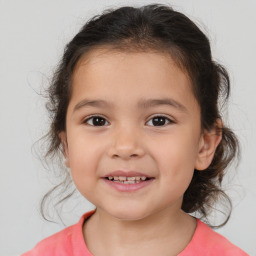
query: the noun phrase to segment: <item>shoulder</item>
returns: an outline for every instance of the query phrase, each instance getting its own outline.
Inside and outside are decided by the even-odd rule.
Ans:
[[[233,244],[227,239],[225,237],[214,231],[204,223],[199,220],[197,220],[197,227],[193,237],[191,241],[181,254],[180,252],[179,256],[205,255],[210,256],[216,255],[229,256],[248,256],[248,254],[246,253],[238,247]]]
[[[83,239],[82,226],[84,222],[94,211],[86,213],[82,216],[78,223],[68,227],[63,230],[48,237],[44,239],[40,242],[31,250],[21,255],[22,256],[54,256],[56,255],[67,256],[78,255],[75,253],[74,255],[74,246],[76,251],[81,252],[87,251],[87,249]],[[87,253],[83,255],[88,255]]]
[[[73,230],[75,225],[67,228],[57,233],[46,238],[41,241],[30,251],[24,254],[21,255],[24,256],[34,256],[59,255],[71,255],[73,254],[68,254],[68,252],[72,246],[71,247],[72,241],[71,243]],[[64,251],[67,254],[63,254]]]

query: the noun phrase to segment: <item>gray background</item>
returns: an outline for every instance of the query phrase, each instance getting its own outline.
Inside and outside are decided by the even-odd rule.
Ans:
[[[51,186],[48,175],[37,156],[38,146],[32,146],[45,132],[48,124],[48,120],[44,106],[45,102],[44,98],[39,95],[49,83],[49,79],[63,51],[65,45],[76,33],[86,20],[107,7],[115,7],[127,4],[149,4],[153,1],[85,0],[0,0],[0,153],[0,255],[5,256],[18,254],[30,249],[41,239],[63,228],[63,224],[56,224],[45,222],[39,214],[39,201],[41,197]],[[255,217],[256,207],[256,138],[255,134],[256,128],[256,99],[256,80],[255,76],[256,44],[256,2],[252,0],[216,0],[212,1],[198,0],[178,0],[174,1],[154,1],[160,3],[169,3],[177,10],[184,12],[202,28],[210,38],[214,57],[228,68],[231,77],[232,87],[232,94],[228,109],[229,123],[239,137],[243,154],[238,169],[231,168],[230,173],[225,180],[225,188],[233,200],[234,207],[231,221],[224,227],[217,231],[252,255],[256,255],[256,221]],[[63,209],[64,222],[68,225],[76,222],[83,212],[93,207],[87,202],[78,198]]]

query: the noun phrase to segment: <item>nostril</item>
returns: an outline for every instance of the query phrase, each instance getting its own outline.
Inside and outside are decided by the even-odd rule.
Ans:
[[[108,150],[108,155],[112,158],[116,158],[130,159],[134,159],[143,156],[145,152],[144,151],[142,147],[133,143],[130,142],[129,144],[128,141],[125,145],[125,143],[119,144],[121,143],[117,144],[111,145],[109,149]]]
[[[131,158],[134,158],[140,156],[138,154],[134,154],[128,155],[130,154],[126,155]],[[113,157],[116,158],[122,157],[120,158],[124,157],[123,154],[114,154]]]

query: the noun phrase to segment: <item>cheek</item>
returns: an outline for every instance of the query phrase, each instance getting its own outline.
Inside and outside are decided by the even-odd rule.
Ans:
[[[192,136],[184,136],[187,134],[183,132],[181,136],[174,136],[166,140],[161,143],[161,147],[158,147],[155,151],[155,159],[156,159],[160,174],[164,179],[169,180],[172,184],[176,183],[185,188],[186,189],[190,182],[192,178],[197,157],[198,148],[197,145],[197,140]]]
[[[157,149],[156,153],[160,162],[164,165],[169,166],[176,166],[178,170],[179,169],[181,169],[177,167],[185,167],[189,168],[190,167],[194,168],[194,165],[197,157],[198,147],[196,146],[196,142],[193,140],[184,142],[184,141],[177,139],[173,140],[163,142],[159,148]]]
[[[81,165],[82,169],[83,168],[88,165],[92,164],[94,158],[97,157],[98,153],[100,149],[100,145],[99,141],[97,141],[93,140],[93,136],[85,136],[83,129],[77,129],[71,133],[70,134],[70,139],[68,142],[69,159],[71,168],[77,169]]]
[[[81,140],[77,141],[73,141],[71,146],[70,144],[69,149],[69,162],[72,178],[79,191],[83,190],[83,187],[87,187],[93,182],[92,178],[94,178],[97,174],[97,166],[98,156],[97,151]]]

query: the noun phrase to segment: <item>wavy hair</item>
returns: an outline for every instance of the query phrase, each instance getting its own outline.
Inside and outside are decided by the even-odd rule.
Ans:
[[[51,127],[46,137],[49,142],[49,146],[46,157],[53,158],[63,153],[59,136],[60,131],[65,131],[67,109],[72,91],[72,76],[77,63],[82,57],[86,59],[86,54],[98,47],[107,47],[116,51],[135,52],[142,52],[152,51],[162,53],[172,57],[178,66],[187,72],[192,82],[193,91],[201,110],[201,124],[203,129],[211,130],[216,124],[216,120],[221,118],[220,105],[228,99],[230,91],[230,82],[228,74],[224,67],[213,61],[209,40],[196,24],[183,14],[174,10],[169,6],[158,4],[152,4],[136,8],[127,6],[115,9],[109,9],[89,20],[72,40],[67,44],[61,61],[55,73],[48,91],[49,100],[47,106],[51,121]],[[208,168],[204,172],[195,170],[192,180],[184,195],[182,209],[188,213],[199,213],[201,218],[206,218],[213,206],[220,198],[225,199],[228,209],[226,219],[222,224],[226,224],[231,212],[231,202],[221,187],[226,168],[238,152],[238,142],[236,137],[230,129],[224,126],[217,131],[222,134],[222,139],[215,153],[214,159]],[[63,181],[46,194],[41,203],[41,211],[44,217],[46,206],[52,195],[62,187],[60,202],[71,196],[74,192],[67,189],[72,184],[67,170],[63,169]],[[62,192],[69,190],[68,195]]]

